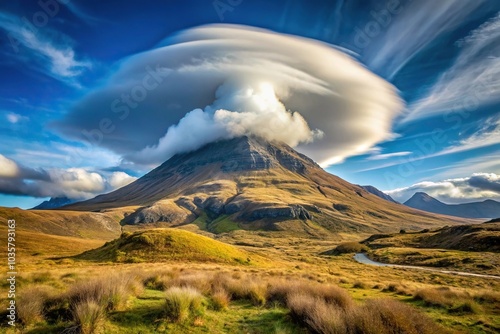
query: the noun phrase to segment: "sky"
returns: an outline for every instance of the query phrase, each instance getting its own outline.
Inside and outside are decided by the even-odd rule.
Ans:
[[[449,204],[500,198],[500,2],[493,0],[464,1],[460,0],[311,0],[263,1],[257,0],[115,1],[39,0],[0,3],[0,206],[30,208],[51,197],[84,199],[125,186],[177,153],[193,150],[213,141],[250,134],[285,142],[318,162],[328,171],[356,184],[373,185],[403,202],[420,190]]]

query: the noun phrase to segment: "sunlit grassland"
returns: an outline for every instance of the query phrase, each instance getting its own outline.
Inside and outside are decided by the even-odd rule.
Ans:
[[[500,329],[500,299],[492,292],[500,290],[500,280],[468,277],[403,269],[373,267],[356,263],[351,254],[333,255],[319,255],[336,247],[340,242],[296,237],[279,238],[273,237],[273,232],[251,232],[237,231],[216,236],[218,240],[232,245],[220,245],[212,239],[193,237],[189,232],[175,231],[171,240],[178,242],[180,254],[185,256],[167,258],[168,248],[159,237],[165,230],[144,233],[139,230],[135,236],[146,235],[150,239],[138,241],[149,247],[164,250],[157,253],[142,252],[139,246],[139,253],[117,254],[118,256],[137,257],[138,263],[129,263],[108,255],[119,249],[97,249],[102,258],[85,259],[81,257],[67,257],[103,245],[104,241],[93,240],[84,247],[85,241],[78,243],[73,237],[52,237],[34,232],[30,239],[27,234],[19,235],[20,240],[26,235],[25,246],[30,252],[22,252],[18,280],[19,295],[39,293],[32,288],[41,288],[44,296],[48,295],[53,302],[48,304],[38,321],[24,326],[27,333],[51,333],[77,326],[69,303],[60,302],[79,284],[92,279],[107,280],[110,273],[121,275],[135,274],[142,288],[126,293],[125,302],[106,310],[100,326],[102,333],[151,333],[155,332],[200,333],[209,331],[215,333],[307,333],[312,330],[308,322],[321,323],[321,316],[300,318],[296,312],[307,309],[307,298],[302,299],[306,306],[288,305],[273,299],[269,285],[284,280],[289,285],[298,284],[302,287],[313,285],[339,287],[351,296],[357,308],[349,314],[362,314],[365,303],[370,300],[390,298],[406,304],[428,316],[437,324],[456,332],[479,333],[494,333]],[[174,286],[192,286],[204,296],[204,306],[181,322],[172,321],[167,315],[164,307],[167,290]],[[226,280],[241,282],[235,286],[253,286],[256,292],[232,291],[227,307],[215,307],[214,296],[221,292],[212,284]],[[214,254],[222,258],[197,258],[196,252],[209,253],[215,248]],[[58,240],[55,245],[47,245],[39,240]],[[326,303],[323,312],[336,312]],[[352,236],[352,241],[361,241],[364,237]],[[223,289],[236,289],[228,282]],[[135,233],[128,233],[124,237],[131,237]],[[251,262],[245,263],[249,253]],[[239,257],[244,261],[230,261]],[[33,251],[40,248],[42,255]],[[109,241],[108,246],[118,246]]]

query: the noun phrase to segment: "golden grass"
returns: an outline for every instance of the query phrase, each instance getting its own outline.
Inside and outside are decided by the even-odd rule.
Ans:
[[[98,261],[135,262],[183,261],[204,262],[218,262],[232,264],[241,264],[246,265],[259,264],[263,264],[267,261],[262,257],[240,249],[234,246],[217,241],[210,238],[179,229],[167,228],[155,229],[130,233],[123,233],[120,238],[107,243],[100,248],[94,250],[88,251],[77,257],[79,259]]]
[[[165,294],[165,303],[164,307],[166,315],[168,318],[175,322],[183,322],[191,316],[199,317],[203,315],[205,306],[204,303],[204,298],[200,292],[194,288],[190,287],[170,287]]]

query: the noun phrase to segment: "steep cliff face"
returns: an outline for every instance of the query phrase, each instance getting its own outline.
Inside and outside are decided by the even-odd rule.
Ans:
[[[253,137],[242,137],[210,144],[196,151],[177,155],[138,180],[120,189],[84,202],[72,204],[64,209],[96,211],[124,207],[135,207],[135,211],[123,219],[122,224],[162,223],[174,226],[195,222],[205,228],[219,231],[212,224],[221,224],[226,227],[252,229],[290,229],[290,222],[303,223],[313,229],[329,232],[375,232],[395,230],[402,228],[421,228],[459,222],[422,212],[383,200],[360,187],[349,183],[323,170],[312,160],[282,143],[269,142]]]

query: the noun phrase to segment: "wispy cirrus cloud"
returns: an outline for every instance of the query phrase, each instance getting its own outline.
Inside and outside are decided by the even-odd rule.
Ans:
[[[376,55],[370,62],[370,66],[384,73],[389,77],[392,77],[419,52],[444,33],[453,29],[467,21],[468,16],[483,4],[485,0],[468,1],[456,0],[437,1],[433,0],[420,0],[418,1],[413,1],[409,4],[398,14],[394,17],[387,30],[384,34],[384,38],[379,49],[377,50]]]
[[[375,166],[360,170],[357,172],[364,172],[386,168],[406,163],[408,161],[414,162],[426,159],[470,151],[483,148],[492,147],[500,144],[500,117],[496,116],[481,121],[481,124],[473,134],[454,143],[434,153],[424,154],[419,151],[408,154],[400,155],[402,159],[398,161],[390,162],[381,165]],[[382,159],[372,159],[370,160],[380,160]]]
[[[407,156],[412,154],[413,153],[408,151],[404,151],[402,152],[398,152],[383,154],[376,154],[368,157],[367,160],[382,160],[391,159],[391,158]]]
[[[431,89],[429,93],[409,106],[410,112],[404,117],[403,122],[409,122],[438,115],[448,111],[458,111],[463,110],[470,112],[491,103],[500,101],[500,13],[498,15],[470,33],[468,37],[458,42],[457,46],[461,47],[461,52],[451,68],[444,72]]]
[[[53,78],[73,86],[79,86],[78,77],[93,66],[90,61],[79,58],[74,51],[72,40],[64,34],[55,31],[47,27],[37,28],[32,25],[13,15],[5,12],[0,12],[0,29],[5,32],[10,43],[10,47],[4,51],[12,58],[25,63],[32,69],[43,73]]]

